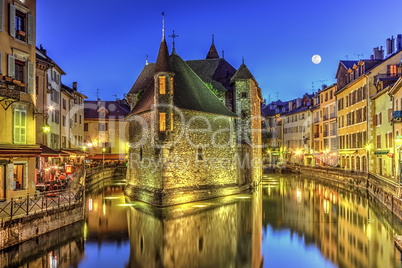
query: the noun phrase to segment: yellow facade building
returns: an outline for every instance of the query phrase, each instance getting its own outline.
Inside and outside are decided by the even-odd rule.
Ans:
[[[315,164],[335,166],[338,164],[337,143],[336,108],[335,94],[337,87],[336,83],[328,87],[325,86],[322,90],[318,92],[315,98],[314,109],[312,110],[313,118],[313,147]]]
[[[35,93],[35,65],[36,57],[35,53],[36,31],[35,23],[36,19],[36,0],[30,0],[20,1],[0,0],[0,112],[0,200],[35,192],[35,173],[36,157],[40,152],[40,148],[36,145],[35,120],[34,112],[36,104]]]

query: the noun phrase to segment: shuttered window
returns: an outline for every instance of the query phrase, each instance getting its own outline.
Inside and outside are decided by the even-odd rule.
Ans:
[[[0,31],[4,30],[3,29],[4,21],[3,23],[4,17],[4,0],[0,0]]]
[[[15,77],[15,60],[14,56],[10,55],[8,55],[8,73],[7,73],[9,77]]]
[[[15,19],[16,11],[15,6],[10,4],[9,7],[9,34],[14,37],[16,36],[15,25]]]
[[[14,143],[17,144],[26,144],[26,117],[27,113],[26,110],[18,109],[14,109]]]

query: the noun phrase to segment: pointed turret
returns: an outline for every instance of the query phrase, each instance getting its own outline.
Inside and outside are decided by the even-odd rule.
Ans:
[[[247,67],[244,63],[244,59],[243,62],[237,71],[231,79],[231,82],[234,82],[235,80],[242,79],[251,79],[255,80],[255,79]]]
[[[157,60],[155,66],[154,72],[156,73],[163,72],[172,72],[172,68],[171,67],[170,62],[167,45],[164,37],[161,43],[158,54]]]
[[[214,35],[212,35],[212,43],[210,48],[206,57],[206,59],[213,59],[220,58],[216,48],[214,44]]]

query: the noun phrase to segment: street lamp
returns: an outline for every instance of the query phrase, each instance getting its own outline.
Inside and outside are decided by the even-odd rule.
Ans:
[[[104,146],[102,149],[102,170],[104,170],[104,158],[106,149]]]

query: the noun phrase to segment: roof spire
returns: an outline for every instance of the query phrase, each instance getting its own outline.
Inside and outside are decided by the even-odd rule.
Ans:
[[[146,64],[144,65],[148,65],[149,64],[148,59],[148,54],[146,54]]]
[[[242,63],[244,66],[244,56],[242,56]]]
[[[214,44],[214,35],[212,35],[212,43],[209,50],[207,55],[206,58],[207,59],[214,59],[219,58],[219,55]]]
[[[224,50],[222,50],[222,57],[224,60]]]
[[[163,11],[162,13],[162,41],[166,40],[165,39],[165,15]]]

